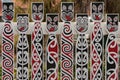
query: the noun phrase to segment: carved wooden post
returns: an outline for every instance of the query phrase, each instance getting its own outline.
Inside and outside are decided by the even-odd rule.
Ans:
[[[36,3],[32,3],[32,19],[34,22],[34,31],[32,33],[32,47],[31,45],[32,53],[32,80],[43,80],[43,73],[44,75],[43,70],[43,33],[41,25],[41,21],[43,20],[44,14],[44,4],[42,3],[34,2]]]
[[[59,19],[58,14],[54,13],[49,13],[46,15],[47,29],[49,33],[49,36],[47,44],[47,50],[46,48],[47,54],[47,80],[58,80],[58,63],[59,57],[58,59],[59,55],[58,57],[59,53],[59,49],[58,42],[56,37],[56,33],[55,33],[58,29],[58,23]]]
[[[28,65],[29,61],[29,47],[27,38],[26,33],[27,29],[28,31],[28,26],[29,22],[28,24],[29,21],[28,14],[18,14],[17,17],[17,28],[19,33],[19,37],[17,45],[17,80],[28,80],[29,78],[29,69],[28,71],[29,63]]]
[[[90,52],[91,61],[90,80],[102,80],[103,76],[102,70],[103,58],[103,34],[102,30],[101,21],[103,20],[104,16],[104,3],[102,2],[95,2],[91,3],[91,17],[93,22],[94,20],[94,24],[93,29],[94,27],[91,37],[91,54]]]
[[[74,50],[73,41],[73,33],[71,27],[71,21],[73,20],[74,16],[74,3],[70,2],[62,2],[61,7],[61,18],[63,22],[64,20],[64,25],[62,29],[61,38],[61,80],[73,80],[73,48]]]
[[[107,23],[106,27],[107,25],[107,30],[109,34],[108,35],[107,41],[106,44],[106,48],[105,46],[106,50],[106,79],[104,80],[119,80],[118,76],[118,72],[119,68],[118,69],[119,61],[119,57],[118,50],[119,52],[119,47],[116,41],[116,31],[118,30],[119,22],[119,18],[118,14],[107,14]]]
[[[88,15],[86,14],[77,14],[76,17],[77,17],[76,20],[76,29],[79,34],[77,39],[76,46],[76,63],[75,67],[76,73],[76,80],[88,80],[88,43],[86,38],[86,34],[85,34],[88,29]]]
[[[3,19],[5,23],[3,27],[2,38],[2,80],[13,80],[13,73],[14,69],[13,71],[14,67],[14,45],[13,40],[14,42],[13,36],[14,38],[13,31],[12,27],[11,22],[14,16],[13,17],[14,13],[14,9],[13,11],[14,7],[14,6],[13,2],[3,2],[2,15],[3,15],[2,18]]]

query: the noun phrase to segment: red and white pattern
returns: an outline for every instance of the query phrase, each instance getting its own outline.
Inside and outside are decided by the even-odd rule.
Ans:
[[[88,45],[87,40],[85,34],[80,34],[78,37],[76,44],[76,80],[88,80]]]
[[[59,55],[58,57],[59,54],[59,50],[57,38],[55,33],[58,29],[58,22],[59,18],[57,13],[52,14],[54,13],[48,13],[46,16],[47,26],[46,26],[49,33],[49,35],[47,45],[47,50],[46,48],[47,52],[47,80],[58,80],[58,63],[59,57],[58,59]]]
[[[88,30],[88,15],[86,14],[77,14],[76,17],[76,29],[79,34],[76,42],[76,50],[75,48],[76,52],[76,61],[75,59],[76,63],[75,65],[76,75],[76,80],[88,80],[88,42],[87,41],[85,32]]]
[[[42,80],[43,78],[43,34],[41,26],[41,23],[39,22],[35,22],[34,26],[34,30],[32,34],[32,80]]]
[[[107,51],[106,56],[106,80],[119,80],[118,77],[118,69],[119,69],[118,67],[119,63],[118,65],[119,61],[119,57],[118,53],[119,49],[118,51],[119,48],[118,45],[115,40],[116,36],[113,34],[109,34],[108,37],[106,47],[106,53]]]
[[[13,30],[10,23],[6,23],[5,22],[3,31],[2,36],[2,80],[13,80],[13,66],[14,68],[13,59],[14,50],[13,41]]]
[[[62,33],[61,36],[61,80],[73,80],[73,47],[74,49],[73,44],[73,35],[70,23],[68,22],[69,23],[66,22],[63,27]]]
[[[50,36],[49,34],[49,38],[47,44],[47,80],[58,80],[58,58],[59,60],[58,55],[58,51],[59,51],[57,39],[55,35],[53,34],[51,34]]]
[[[106,26],[108,31],[108,35],[106,45],[106,80],[118,80],[118,75],[119,69],[118,71],[119,67],[118,69],[119,63],[119,55],[118,50],[119,52],[119,47],[116,41],[116,31],[118,30],[119,24],[119,14],[115,13],[117,14],[113,13],[115,14],[107,14],[107,23],[106,21],[107,26]]]
[[[16,56],[17,62],[17,70],[16,74],[17,80],[29,80],[29,46],[27,37],[26,32],[27,31],[29,27],[28,28],[29,23],[28,14],[18,14],[17,17],[17,28],[19,32],[19,36],[17,46],[16,53],[17,51],[17,58]]]
[[[103,77],[102,70],[102,65],[103,61],[102,63],[103,48],[103,35],[102,31],[101,24],[100,22],[95,22],[94,25],[94,31],[92,32],[91,41],[91,51],[92,49],[90,56],[91,54],[91,67],[90,76],[90,80],[102,80],[102,75]]]

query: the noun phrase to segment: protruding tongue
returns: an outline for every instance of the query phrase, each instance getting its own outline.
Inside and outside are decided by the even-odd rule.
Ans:
[[[6,15],[6,17],[9,21],[10,20],[13,18],[9,15]]]
[[[54,26],[53,28],[52,26],[49,31],[50,31],[50,32],[55,30]]]
[[[111,27],[109,31],[111,32],[115,30],[115,27]]]
[[[36,16],[36,20],[40,20],[40,18],[37,14]]]
[[[18,30],[23,31],[24,29],[24,27],[22,27]]]
[[[97,16],[99,15],[95,15],[96,20],[100,20],[101,19]]]
[[[83,31],[84,28],[82,26],[79,30],[80,32]]]
[[[69,22],[71,20],[70,16],[67,16],[66,14],[66,18]]]

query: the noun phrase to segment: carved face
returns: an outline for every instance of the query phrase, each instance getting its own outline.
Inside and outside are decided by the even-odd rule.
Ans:
[[[47,21],[47,29],[50,33],[51,32],[57,31],[58,27],[58,23],[59,17],[58,19],[58,14],[47,14],[47,19],[46,17]]]
[[[13,12],[14,7],[13,2],[8,2],[10,3],[3,2],[2,14],[3,16],[2,15],[3,20],[7,21],[11,21],[12,20],[14,15],[14,10]]]
[[[97,3],[99,2],[93,2],[91,5],[91,15],[92,19],[98,21],[103,19],[104,15],[103,16],[104,12],[104,4],[101,2]]]
[[[18,14],[17,17],[17,27],[18,31],[22,32],[26,32],[28,29],[28,25],[29,19],[28,18],[28,14]]]
[[[44,10],[43,7],[44,9],[43,3],[32,3],[32,19],[36,21],[42,21],[43,19],[44,15],[43,12],[44,14]]]
[[[118,30],[118,26],[119,18],[118,14],[107,14],[107,28],[109,32],[114,32]]]
[[[77,14],[76,25],[77,30],[80,32],[86,32],[88,28],[88,15],[84,14]]]
[[[72,3],[62,3],[61,8],[61,13],[62,11],[61,16],[61,17],[63,21],[72,21],[72,20],[74,16],[74,4]]]

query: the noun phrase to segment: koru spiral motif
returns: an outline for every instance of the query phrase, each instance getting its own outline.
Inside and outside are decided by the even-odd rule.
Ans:
[[[106,44],[106,80],[119,80],[118,77],[118,70],[119,68],[118,67],[119,63],[118,65],[119,61],[119,57],[118,50],[119,52],[119,47],[115,39],[116,39],[116,36],[114,32],[118,30],[118,25],[119,19],[118,14],[107,14],[107,29],[109,32]]]
[[[42,3],[32,3],[32,18],[34,22],[34,31],[32,33],[32,48],[31,46],[32,50],[32,80],[43,80],[43,33],[41,25],[41,21],[42,21],[44,15],[43,14],[44,8],[43,10],[44,4]]]
[[[61,80],[67,80],[65,79],[69,80],[73,80],[73,35],[72,31],[70,27],[71,27],[70,24],[71,23],[65,23],[64,26],[64,28],[61,35],[61,49],[62,47],[61,54]]]
[[[58,61],[59,59],[58,57],[59,53],[58,55],[59,51],[58,43],[55,32],[58,30],[58,23],[59,17],[58,19],[58,14],[54,13],[48,13],[46,16],[47,25],[47,29],[50,35],[49,36],[47,44],[47,80],[58,80]]]
[[[102,63],[103,57],[102,59],[103,55],[103,34],[101,26],[101,22],[103,18],[104,6],[105,5],[101,2],[95,2],[91,3],[91,16],[93,21],[96,21],[94,22],[94,26],[93,29],[94,27],[91,37],[91,55],[90,53],[91,61],[91,67],[90,76],[90,80],[102,80],[103,75],[102,70],[102,65],[103,61]]]
[[[29,78],[29,72],[28,68],[29,64],[28,66],[29,60],[29,55],[28,50],[29,52],[29,47],[27,37],[25,33],[27,31],[28,27],[28,23],[29,19],[28,18],[28,14],[18,14],[17,17],[17,28],[20,34],[19,33],[19,37],[17,45],[17,50],[16,48],[17,52],[16,50],[17,54],[17,80],[28,80]]]
[[[70,22],[73,20],[74,16],[74,3],[68,2],[69,3],[65,2],[62,2],[61,5],[61,18],[64,22],[64,24],[61,35],[61,80],[73,80],[73,47],[74,49],[73,42],[73,35]]]
[[[13,55],[14,57],[14,51],[13,38],[14,34],[13,36],[13,31],[12,27],[11,22],[13,18],[14,13],[13,8],[14,10],[14,6],[13,2],[8,2],[10,3],[6,2],[3,2],[2,15],[3,15],[2,18],[3,19],[5,23],[3,27],[2,38],[2,80],[13,80],[13,72],[14,66],[13,61],[14,63]]]
[[[57,39],[55,35],[54,34],[50,34],[49,39],[47,43],[47,80],[58,80],[58,43],[56,39]]]
[[[76,80],[88,80],[88,45],[87,40],[85,34],[86,30],[87,32],[88,26],[88,15],[84,14],[77,14],[76,25],[77,32],[80,33],[77,39],[76,46],[76,66],[75,64],[76,70]]]

